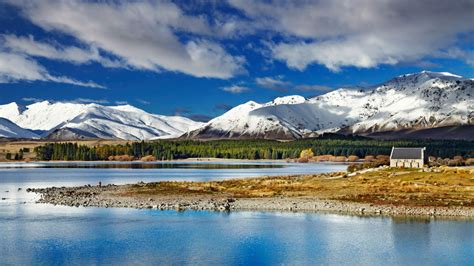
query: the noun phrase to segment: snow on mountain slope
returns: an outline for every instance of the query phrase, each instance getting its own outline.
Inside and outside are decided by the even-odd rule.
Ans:
[[[0,116],[8,119],[20,126],[26,129],[47,131],[53,129],[70,120],[82,113],[86,110],[88,106],[87,104],[66,103],[57,102],[59,103],[51,103],[47,101],[39,102],[27,106],[23,112],[21,109],[16,103],[12,103],[0,106]]]
[[[61,127],[60,131],[64,130],[78,132],[84,132],[93,135],[88,137],[107,139],[147,140],[165,136],[168,137],[177,137],[186,131],[202,125],[187,118],[179,117],[170,117],[153,115],[147,113],[139,109],[131,110],[129,106],[109,107],[90,105],[86,111],[73,119]],[[58,134],[55,131],[55,136]]]
[[[474,81],[470,79],[465,79],[453,74],[447,73],[422,72],[418,74],[414,74],[398,77],[380,86],[371,92],[364,107],[369,114],[367,118],[357,123],[352,126],[352,132],[356,133],[367,132],[376,132],[405,129],[410,128],[427,128],[460,125],[474,124]]]
[[[0,118],[0,137],[9,138],[39,138],[39,136],[34,133],[30,131],[20,127],[9,120],[4,118]]]
[[[273,100],[273,101],[266,104],[264,105],[267,106],[273,105],[290,104],[298,104],[303,103],[307,100],[303,97],[298,95],[290,95],[292,96],[278,97]]]
[[[201,138],[241,138],[252,137],[262,129],[269,127],[271,127],[272,122],[264,119],[250,115],[251,111],[262,107],[262,105],[252,101],[248,102],[233,108],[222,115],[209,121],[207,124],[200,128],[185,134],[186,137],[192,138],[196,137]]]
[[[117,106],[104,106],[96,104],[56,103],[50,103],[45,101],[26,106],[25,110],[21,111],[19,106],[14,103],[6,105],[0,106],[0,117],[6,117],[28,129],[37,130],[43,130],[49,132],[44,135],[51,139],[60,139],[95,138],[137,140],[145,140],[163,137],[175,137],[180,135],[189,130],[195,129],[203,124],[183,117],[154,115],[129,105]]]
[[[405,75],[397,77],[379,86],[369,89],[339,89],[317,97],[306,100],[300,96],[290,96],[278,98],[271,102],[263,104],[252,102],[237,106],[221,116],[210,121],[200,129],[188,133],[184,137],[197,138],[229,138],[234,137],[291,139],[311,136],[324,132],[336,132],[342,129],[346,132],[358,134],[415,128],[429,128],[449,126],[474,124],[474,81],[446,72],[432,72],[424,71],[419,73]]]

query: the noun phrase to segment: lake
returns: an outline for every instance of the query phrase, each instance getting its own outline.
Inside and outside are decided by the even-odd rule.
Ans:
[[[98,182],[119,184],[165,180],[210,180],[268,175],[314,173],[343,170],[347,165],[335,164],[298,164],[255,162],[174,162],[166,163],[124,165],[120,163],[116,166],[108,163],[53,163],[12,165],[0,164],[0,197],[7,199],[0,201],[0,264],[41,265],[73,264],[78,265],[101,264],[127,265],[131,264],[148,265],[178,264],[207,265],[240,265],[244,264],[271,265],[277,264],[306,265],[324,264],[341,265],[474,265],[474,225],[472,221],[458,220],[370,217],[329,214],[313,214],[262,212],[233,212],[229,213],[188,211],[184,212],[128,209],[110,209],[57,206],[34,204],[35,195],[24,191],[29,187],[64,186],[94,184]]]

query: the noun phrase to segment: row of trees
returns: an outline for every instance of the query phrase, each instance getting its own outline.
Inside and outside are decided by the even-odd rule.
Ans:
[[[5,158],[7,160],[23,160],[24,156],[24,154],[29,152],[30,150],[27,148],[23,148],[19,150],[20,151],[14,154],[10,153],[11,152],[6,153]]]
[[[458,155],[467,158],[474,158],[474,141],[413,140],[391,141],[386,141],[357,137],[334,136],[307,139],[284,142],[269,140],[226,140],[204,141],[180,140],[173,141],[169,140],[163,140],[148,142],[135,142],[122,145],[105,145],[91,147],[74,143],[49,143],[35,148],[38,160],[81,160],[85,161],[98,160],[107,160],[113,156],[127,155],[137,159],[147,156],[152,156],[160,160],[164,160],[211,157],[218,158],[249,159],[276,159],[299,158],[302,151],[309,148],[315,156],[328,154],[336,156],[347,156],[354,155],[362,158],[368,155],[389,155],[391,150],[392,146],[405,147],[427,147],[428,155],[445,158]]]

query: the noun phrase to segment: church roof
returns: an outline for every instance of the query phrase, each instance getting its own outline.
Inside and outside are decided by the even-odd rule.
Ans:
[[[422,159],[424,158],[424,154],[425,148],[401,148],[393,147],[392,150],[390,159]]]

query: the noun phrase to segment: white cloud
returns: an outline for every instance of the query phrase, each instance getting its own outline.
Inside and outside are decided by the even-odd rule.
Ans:
[[[206,77],[226,79],[243,72],[243,58],[231,55],[219,44],[208,40],[204,40],[202,36],[212,36],[212,29],[204,17],[187,15],[175,4],[162,1],[145,1],[125,3],[117,2],[54,1],[49,0],[42,1],[10,1],[10,3],[19,7],[23,15],[46,31],[58,31],[73,36],[84,44],[101,49],[119,58],[127,65],[133,68],[154,71],[165,70],[184,73],[198,77]],[[182,40],[178,37],[180,33],[191,34],[189,40]],[[199,35],[197,38],[191,35]]]
[[[304,85],[299,85],[295,87],[296,90],[303,91],[323,92],[327,92],[332,90],[334,89],[328,86],[320,85],[312,85],[302,84]]]
[[[96,99],[82,98],[78,98],[71,101],[69,102],[78,103],[83,103],[87,104],[91,103],[102,104],[107,104],[111,103],[107,100],[103,99]]]
[[[105,87],[91,81],[86,82],[80,81],[64,76],[53,76],[42,66],[32,59],[19,54],[0,52],[0,83],[9,83],[21,81],[48,81],[75,85],[80,86],[96,88],[105,88]]]
[[[268,89],[277,90],[285,90],[286,88],[287,87],[291,85],[291,83],[283,80],[283,76],[278,76],[274,77],[259,77],[255,79],[256,83],[260,86]]]
[[[441,58],[458,59],[463,60],[468,64],[471,66],[474,66],[474,50],[467,50],[461,49],[457,47],[453,47],[445,51],[441,51],[436,54],[436,56]]]
[[[44,99],[31,97],[26,97],[22,98],[23,101],[28,102],[40,102],[44,101]]]
[[[221,88],[223,91],[228,92],[234,94],[238,94],[246,92],[250,90],[249,88],[243,86],[237,85],[233,85],[229,86]]]
[[[473,52],[456,47],[465,47],[459,36],[472,34],[474,27],[472,20],[474,1],[398,0],[375,1],[370,0],[340,1],[290,1],[280,0],[266,1],[234,0],[210,2],[200,1],[191,3],[179,1],[87,1],[75,0],[63,1],[47,0],[39,1],[17,0],[5,0],[17,8],[23,16],[47,32],[60,33],[72,37],[75,45],[69,46],[54,42],[9,34],[3,36],[4,50],[30,58],[40,57],[80,64],[96,62],[106,67],[120,67],[158,72],[164,71],[179,72],[198,77],[227,79],[245,73],[245,58],[228,52],[225,45],[232,51],[240,49],[234,42],[239,37],[253,35],[258,36],[258,42],[251,41],[243,48],[261,54],[265,60],[276,60],[284,62],[288,67],[302,71],[312,64],[321,64],[335,72],[346,66],[370,68],[385,64],[394,64],[430,61],[431,57],[454,58],[474,65]],[[267,87],[279,89],[289,84]]]
[[[69,84],[78,86],[89,87],[93,88],[106,89],[106,87],[96,83],[92,81],[86,81],[88,82],[80,81],[68,77],[62,76],[52,76],[48,74],[45,81],[49,81],[53,82]]]
[[[152,103],[146,100],[140,99],[136,99],[136,101],[144,105],[148,105]]]
[[[435,55],[438,51],[456,46],[459,33],[472,33],[474,26],[472,19],[473,1],[397,0],[381,1],[362,0],[350,1],[276,1],[265,2],[242,0],[230,0],[230,4],[244,12],[248,19],[253,22],[253,27],[261,31],[271,32],[282,38],[270,47],[273,58],[284,62],[291,68],[303,70],[309,65],[315,63],[324,65],[334,71],[338,71],[341,67],[352,66],[363,68],[375,67],[381,64],[397,64],[403,62],[417,61],[422,58]]]
[[[74,46],[65,46],[55,43],[42,42],[35,40],[32,35],[27,36],[18,36],[10,34],[0,35],[0,38],[3,48],[16,53],[20,53],[35,57],[41,57],[54,60],[64,61],[76,64],[83,64],[95,61],[107,67],[115,67],[124,66],[122,62],[111,60],[100,55],[98,49],[92,46],[87,49],[81,48]]]
[[[41,102],[45,101],[54,103],[55,102],[65,102],[74,103],[87,104],[91,103],[102,104],[107,104],[111,103],[107,100],[103,99],[96,99],[82,98],[78,98],[71,100],[57,100],[49,99],[47,100],[39,98],[29,97],[25,97],[21,99],[26,102]]]

